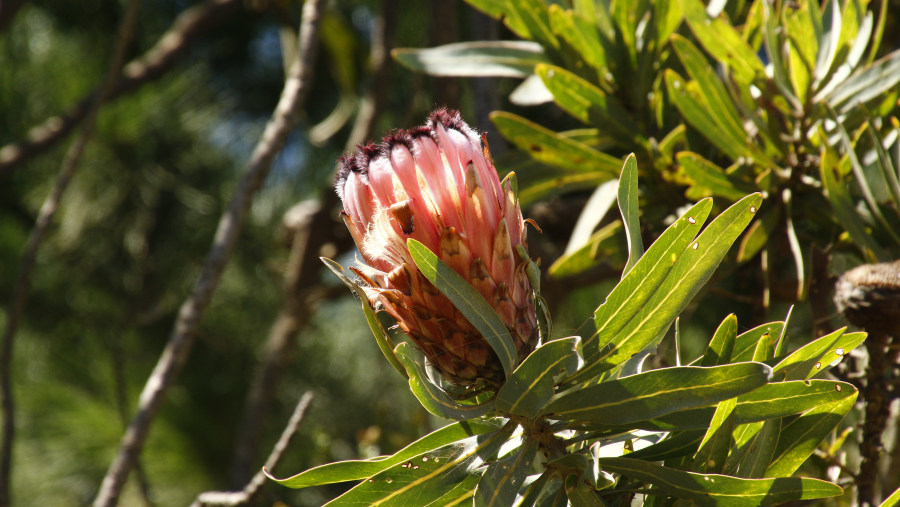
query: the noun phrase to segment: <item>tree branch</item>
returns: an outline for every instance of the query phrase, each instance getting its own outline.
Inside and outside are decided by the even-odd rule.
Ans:
[[[251,157],[244,175],[233,197],[228,210],[222,216],[202,272],[189,297],[182,305],[166,346],[142,392],[137,413],[123,436],[119,452],[106,474],[95,502],[95,506],[115,506],[127,478],[141,452],[151,425],[168,391],[184,364],[195,339],[196,330],[218,284],[226,264],[233,250],[254,195],[264,180],[276,155],[281,151],[290,132],[298,123],[300,106],[309,88],[318,33],[319,15],[323,0],[306,0],[301,23],[299,49],[278,103]]]
[[[113,56],[99,93],[87,109],[84,127],[64,157],[55,185],[43,203],[25,246],[16,283],[7,316],[0,352],[0,396],[2,396],[3,434],[0,444],[0,506],[5,507],[11,503],[10,482],[12,462],[12,451],[15,429],[15,415],[11,371],[14,340],[31,286],[31,279],[36,263],[37,253],[68,186],[77,168],[85,148],[93,133],[99,108],[109,96],[119,78],[126,53],[137,23],[140,0],[131,0],[120,25]]]
[[[312,392],[307,392],[303,396],[294,411],[282,434],[267,459],[263,468],[259,470],[241,491],[231,492],[216,491],[206,492],[199,495],[191,507],[200,507],[216,505],[236,506],[249,503],[256,496],[266,480],[266,471],[274,468],[278,463],[296,433],[309,405],[313,398]]]
[[[241,0],[210,0],[205,3],[185,10],[178,16],[169,29],[152,48],[139,58],[128,63],[106,97],[107,101],[136,90],[145,84],[161,77],[173,66],[178,57],[187,51],[191,42],[200,35],[219,23],[225,17],[237,12],[241,4]],[[0,147],[0,176],[10,172],[23,162],[49,148],[68,134],[85,118],[100,92],[94,89],[72,109],[63,115],[51,117],[29,131],[25,139]]]

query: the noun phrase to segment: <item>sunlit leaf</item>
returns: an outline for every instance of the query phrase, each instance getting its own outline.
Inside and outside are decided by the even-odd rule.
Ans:
[[[700,366],[715,366],[729,363],[733,352],[737,333],[738,322],[736,315],[730,314],[724,319],[715,332],[700,362]]]
[[[532,418],[537,415],[553,394],[554,378],[564,374],[573,374],[581,365],[581,338],[576,336],[549,341],[536,349],[513,371],[497,394],[496,403],[497,409],[502,412]]]
[[[508,330],[490,304],[462,277],[442,261],[422,243],[410,238],[407,243],[412,258],[423,275],[438,288],[482,335],[497,355],[507,376],[515,366],[518,356],[513,340]]]
[[[627,458],[601,458],[601,464],[607,470],[650,483],[669,495],[690,500],[701,506],[714,505],[726,505],[738,507],[750,507],[774,505],[794,500],[807,500],[825,498],[841,495],[843,491],[839,486],[822,480],[805,478],[744,479],[712,474],[698,474],[669,468],[644,461]]]
[[[676,157],[678,163],[684,170],[686,175],[691,181],[691,187],[686,194],[689,198],[699,198],[711,195],[722,197],[734,201],[740,199],[749,193],[746,188],[741,188],[727,176],[723,169],[695,153],[691,152],[679,152]]]
[[[452,423],[425,436],[408,445],[393,455],[365,460],[353,460],[331,463],[316,467],[285,479],[278,479],[268,476],[274,481],[284,486],[296,489],[326,484],[360,480],[373,476],[392,467],[405,463],[415,457],[457,441],[499,430],[506,421],[499,419],[477,419],[475,420]]]
[[[409,378],[410,389],[425,409],[433,414],[447,419],[466,420],[478,418],[494,410],[494,404],[493,399],[480,404],[466,404],[455,401],[442,389],[430,380],[424,369],[412,356],[412,351],[407,342],[402,342],[395,348],[394,353],[403,365]]]
[[[658,417],[674,412],[724,400],[748,392],[765,384],[771,373],[771,368],[760,363],[739,363],[714,367],[676,367],[654,370],[593,385],[579,386],[555,396],[542,412],[557,419],[615,426]]]
[[[618,194],[618,203],[626,233],[628,252],[628,259],[623,270],[623,278],[644,254],[638,210],[638,178],[636,158],[632,153],[626,158],[619,181]]]
[[[514,504],[517,495],[526,477],[531,470],[539,449],[536,441],[527,441],[522,447],[505,457],[488,465],[476,489],[474,499],[476,505],[487,507],[506,507]]]
[[[456,43],[424,49],[398,48],[391,50],[392,57],[400,63],[410,69],[436,76],[457,77],[526,77],[533,74],[534,65],[548,61],[540,44],[528,41],[475,41]]]

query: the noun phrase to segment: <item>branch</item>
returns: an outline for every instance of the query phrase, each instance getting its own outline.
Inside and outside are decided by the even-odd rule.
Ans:
[[[235,506],[249,503],[256,495],[266,480],[266,471],[272,469],[276,466],[296,433],[308,407],[313,398],[313,394],[307,391],[303,396],[294,411],[282,434],[267,459],[263,468],[259,470],[241,491],[232,492],[214,491],[201,493],[191,507],[201,507],[215,505]]]
[[[149,51],[139,58],[128,63],[106,97],[107,102],[123,94],[135,91],[143,85],[159,78],[174,65],[177,58],[187,51],[191,42],[203,33],[219,23],[223,18],[236,12],[240,8],[241,0],[210,0],[205,3],[185,10],[178,16],[169,29]],[[27,159],[39,154],[63,138],[85,118],[100,92],[94,89],[72,109],[63,115],[49,118],[39,125],[31,129],[23,140],[9,144],[0,148],[0,176],[10,172]]]
[[[319,290],[312,291],[305,289],[316,284],[316,277],[321,270],[320,255],[326,245],[334,245],[334,252],[345,252],[354,246],[342,223],[335,219],[339,203],[335,192],[327,191],[319,205],[311,201],[298,204],[286,213],[285,221],[292,233],[291,257],[285,275],[284,302],[268,336],[263,359],[255,370],[252,383],[245,402],[242,419],[236,439],[235,452],[230,474],[232,484],[243,484],[255,462],[264,419],[270,409],[275,388],[291,356],[290,352],[297,333],[307,321],[313,304],[334,294],[324,294]],[[380,15],[376,19],[371,41],[370,62],[373,78],[372,83],[362,100],[345,151],[350,151],[370,137],[375,119],[383,109],[388,88],[389,52],[393,44],[393,34],[395,30],[395,2],[388,0],[382,2]],[[347,294],[342,286],[337,294]]]
[[[137,23],[140,0],[131,0],[121,22],[115,44],[114,53],[98,95],[87,109],[84,127],[64,157],[55,185],[43,203],[25,246],[16,283],[7,316],[0,352],[0,396],[2,396],[3,436],[0,442],[0,506],[7,507],[11,502],[10,482],[15,424],[15,415],[11,373],[14,340],[31,286],[31,279],[36,263],[37,253],[68,186],[77,168],[85,148],[94,130],[99,109],[107,99],[120,75],[125,56]]]
[[[94,506],[111,506],[116,504],[125,482],[143,448],[150,426],[162,403],[168,390],[183,366],[196,337],[196,330],[218,284],[226,264],[232,252],[254,196],[264,180],[276,155],[281,151],[290,132],[298,123],[300,106],[309,88],[318,33],[319,12],[323,0],[306,0],[301,23],[299,49],[278,103],[250,159],[245,173],[233,197],[228,210],[222,216],[202,272],[189,297],[182,305],[166,346],[142,392],[137,413],[123,436],[119,452],[106,474],[95,502]]]

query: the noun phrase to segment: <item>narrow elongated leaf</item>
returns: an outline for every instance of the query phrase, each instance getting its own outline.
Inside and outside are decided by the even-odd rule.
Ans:
[[[670,436],[660,442],[633,452],[629,454],[629,457],[651,461],[664,461],[673,458],[694,454],[697,450],[699,445],[705,434],[705,431],[699,429],[672,433],[671,432]]]
[[[505,419],[479,419],[452,423],[419,439],[392,455],[366,460],[353,460],[331,463],[310,469],[294,476],[279,480],[269,475],[270,479],[284,486],[295,489],[326,484],[360,480],[373,476],[387,469],[404,463],[416,457],[460,440],[498,430],[504,425]]]
[[[584,342],[585,361],[592,361],[597,358],[601,350],[615,335],[638,311],[641,307],[653,294],[657,287],[669,272],[679,255],[690,243],[704,223],[712,206],[712,200],[706,199],[696,204],[665,230],[661,236],[652,244],[638,262],[610,293],[603,304],[595,311],[594,320],[597,332]]]
[[[784,327],[784,322],[772,322],[754,328],[743,333],[736,338],[734,351],[732,358],[735,361],[746,361],[753,360],[754,353],[760,340],[769,340],[774,348],[775,338],[780,335]]]
[[[857,332],[853,333],[844,333],[838,340],[834,342],[833,347],[825,350],[822,355],[807,374],[806,378],[809,379],[818,376],[840,362],[847,354],[865,341],[868,333],[862,332]]]
[[[518,450],[506,457],[489,465],[478,483],[475,493],[475,505],[486,507],[506,507],[514,504],[517,495],[525,479],[531,470],[539,449],[537,443],[529,441]]]
[[[688,123],[701,133],[715,146],[733,160],[737,160],[744,156],[747,151],[748,144],[743,137],[735,137],[720,126],[702,98],[702,93],[697,82],[683,79],[678,73],[671,69],[666,69],[664,73],[666,88],[671,99]]]
[[[735,424],[739,425],[768,419],[792,416],[825,404],[839,402],[855,395],[855,389],[849,384],[827,380],[811,380],[807,381],[771,382],[751,392],[738,396],[735,412]],[[635,427],[651,430],[691,430],[708,428],[716,407],[708,404],[707,406],[683,410],[658,417],[650,421],[635,423]]]
[[[394,346],[393,342],[383,327],[371,306],[368,297],[365,293],[364,289],[350,279],[344,272],[344,268],[338,263],[326,257],[320,257],[320,260],[359,297],[366,320],[369,327],[376,339],[376,342],[383,354],[392,366],[403,375],[408,377],[405,369],[394,353]]]
[[[642,256],[644,252],[641,233],[638,210],[638,177],[636,159],[633,153],[626,157],[625,163],[619,180],[618,197],[618,203],[623,223],[625,227],[628,250],[628,258],[623,273],[623,279]]]
[[[715,366],[729,363],[734,349],[735,342],[737,335],[737,329],[738,323],[736,315],[730,314],[724,319],[715,332],[700,362],[700,366]]]
[[[550,19],[552,30],[557,37],[561,38],[580,55],[580,59],[593,68],[598,76],[604,76],[607,66],[605,53],[596,24],[591,21],[594,17],[581,16],[573,10],[565,9],[555,4],[550,4],[549,9]]]
[[[565,254],[572,253],[589,243],[595,229],[601,222],[615,201],[618,184],[618,180],[611,180],[598,186],[582,209],[576,222],[565,250]]]
[[[733,433],[733,446],[727,458],[723,474],[728,475],[737,475],[737,470],[741,465],[742,461],[750,450],[756,436],[762,428],[765,422],[763,421],[749,423],[737,424]]]
[[[584,174],[605,173],[608,179],[618,177],[622,164],[620,160],[594,149],[587,145],[563,136],[512,113],[495,112],[490,115],[493,123],[504,137],[517,146],[530,154],[535,160],[574,172]]]
[[[333,506],[373,506],[446,505],[448,499],[470,497],[482,474],[478,469],[484,462],[494,460],[498,449],[507,439],[512,429],[508,427],[494,433],[468,438],[421,454],[370,477],[326,505]]]
[[[842,113],[849,111],[860,103],[866,103],[877,100],[890,90],[896,90],[897,85],[900,81],[900,50],[896,50],[875,62],[871,65],[860,69],[839,85],[823,99],[832,107]]]
[[[473,405],[460,403],[450,398],[448,394],[432,381],[428,377],[422,366],[413,359],[411,350],[407,342],[402,342],[395,348],[394,352],[405,368],[409,379],[410,389],[426,410],[433,414],[447,419],[464,420],[472,419],[483,416],[494,409],[493,400],[481,404]]]
[[[701,506],[724,505],[739,507],[750,507],[774,505],[794,500],[808,500],[832,497],[842,494],[843,490],[837,485],[817,479],[799,478],[745,479],[713,474],[698,474],[669,468],[644,461],[627,458],[601,458],[601,465],[607,470],[632,478],[651,483],[657,488],[669,495],[690,500]]]
[[[714,367],[676,367],[653,370],[635,375],[588,386],[580,386],[557,395],[542,412],[560,420],[584,422],[614,426],[659,417],[673,412],[717,402],[748,392],[765,384],[771,374],[771,368],[761,363],[739,363]]]
[[[738,200],[749,193],[746,188],[741,188],[726,175],[723,169],[695,153],[691,152],[681,152],[676,155],[678,165],[684,169],[685,173],[692,182],[691,186],[686,195],[691,198],[699,198],[711,195],[722,197],[731,200]]]
[[[755,214],[762,200],[761,194],[752,194],[731,206],[712,222],[679,256],[665,278],[652,295],[628,323],[623,326],[608,343],[609,347],[597,359],[591,360],[589,366],[597,364],[596,368],[613,368],[646,346],[663,333],[706,282]]]
[[[778,226],[781,222],[782,210],[781,206],[777,206],[768,208],[762,212],[760,218],[750,225],[747,232],[740,242],[737,257],[737,263],[744,263],[754,258],[768,243],[770,238]]]
[[[738,472],[739,477],[754,478],[764,477],[767,469],[771,462],[780,436],[782,424],[782,419],[776,418],[765,421],[762,427],[753,438],[752,442],[748,443],[749,448],[742,461]]]
[[[773,368],[777,377],[782,380],[796,380],[808,378],[810,373],[816,370],[814,366],[818,361],[821,369],[821,358],[830,350],[835,353],[835,344],[848,328],[844,327],[823,337],[815,340],[801,347],[783,359]],[[839,358],[850,351],[841,349],[834,359]]]
[[[609,262],[613,266],[620,266],[625,264],[626,253],[623,247],[621,233],[623,228],[621,221],[616,220],[598,230],[591,235],[586,243],[572,252],[565,254],[555,261],[548,269],[548,274],[553,277],[562,278],[579,274],[603,261]]]
[[[633,122],[630,115],[617,99],[587,81],[563,68],[542,63],[535,68],[535,73],[540,76],[548,90],[553,94],[556,104],[564,110],[587,125],[594,126],[606,132],[622,146],[628,148],[645,144],[646,140],[639,134],[640,130]]]
[[[826,195],[832,207],[837,222],[843,226],[858,247],[862,250],[867,259],[876,259],[885,261],[890,258],[877,242],[866,232],[866,228],[856,211],[855,206],[848,189],[843,182],[836,154],[833,149],[824,145],[821,153],[820,176],[826,191]]]
[[[684,0],[683,5],[685,18],[691,30],[707,52],[731,71],[744,86],[751,84],[757,78],[765,77],[765,70],[763,64],[752,48],[745,42],[741,36],[729,22],[721,18],[710,20],[702,3],[697,0]]]
[[[534,40],[546,48],[559,49],[560,45],[558,40],[551,30],[549,17],[548,6],[543,0],[518,0],[513,2],[508,2],[505,10],[507,26],[518,29],[524,28],[528,33],[522,37]]]
[[[497,355],[507,375],[513,369],[518,358],[517,352],[511,335],[492,307],[469,283],[442,261],[422,243],[410,238],[407,243],[412,258],[423,275],[438,288],[482,335]]]
[[[537,348],[513,371],[497,394],[496,403],[497,409],[504,413],[520,415],[529,418],[536,416],[553,394],[554,378],[562,374],[569,375],[573,373],[582,365],[581,352],[581,338],[576,336],[549,341]]]
[[[692,470],[705,473],[722,473],[731,443],[731,438],[735,422],[734,412],[737,401],[735,397],[718,403],[710,424],[697,452],[694,456]]]
[[[769,162],[768,158],[758,149],[744,128],[742,121],[733,99],[726,89],[721,78],[715,73],[702,53],[687,39],[676,34],[672,38],[672,44],[687,72],[699,87],[701,100],[708,105],[707,109],[708,113],[720,128],[726,132],[729,138],[741,140],[752,155],[763,163]]]
[[[771,464],[766,471],[766,476],[771,477],[789,476],[795,472],[800,466],[810,456],[821,441],[834,430],[847,413],[852,407],[857,397],[857,391],[849,384],[837,382],[833,382],[833,387],[849,394],[844,399],[820,405],[805,412],[782,428],[778,444]]]
[[[528,41],[474,41],[449,44],[425,49],[397,48],[391,51],[392,57],[407,68],[435,76],[454,77],[506,77],[523,78],[533,74],[536,64],[548,61],[540,44]]]

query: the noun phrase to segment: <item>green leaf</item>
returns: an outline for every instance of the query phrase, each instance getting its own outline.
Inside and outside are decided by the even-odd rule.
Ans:
[[[371,306],[368,297],[365,293],[364,289],[350,279],[344,272],[344,268],[338,263],[326,257],[320,257],[320,259],[326,266],[330,270],[359,297],[369,327],[376,339],[376,343],[383,354],[394,368],[403,375],[408,378],[407,372],[394,353],[394,344],[385,330]]]
[[[626,157],[621,176],[619,180],[618,197],[619,208],[625,228],[629,256],[622,273],[623,279],[642,256],[644,252],[642,241],[638,210],[638,177],[636,159],[633,153]]]
[[[684,117],[696,130],[702,134],[716,147],[735,161],[747,154],[751,144],[746,135],[736,136],[728,132],[717,120],[709,105],[704,99],[703,93],[697,81],[685,81],[678,73],[671,69],[666,69],[664,73],[666,84],[666,88],[672,101]]]
[[[549,341],[537,348],[513,371],[497,394],[496,402],[497,410],[504,413],[520,415],[530,419],[534,418],[553,395],[554,378],[562,374],[568,375],[574,373],[583,363],[581,356],[581,338],[576,336]]]
[[[507,439],[512,430],[511,424],[496,432],[464,439],[421,454],[370,477],[326,505],[333,506],[379,506],[448,505],[451,499],[469,498],[482,474],[478,468],[486,461],[493,461],[499,448]]]
[[[855,205],[843,180],[839,167],[839,162],[835,150],[826,144],[821,151],[820,176],[837,223],[844,228],[856,244],[863,252],[867,259],[887,260],[891,258],[866,230],[866,227],[857,213]]]
[[[449,419],[462,420],[474,419],[485,415],[495,409],[493,400],[475,405],[461,403],[454,400],[440,387],[431,381],[421,365],[412,358],[412,352],[408,343],[402,342],[395,348],[394,353],[405,367],[409,380],[410,389],[422,405],[432,414]]]
[[[839,85],[823,99],[832,107],[842,113],[846,113],[856,107],[860,103],[864,104],[881,99],[885,93],[895,89],[900,81],[900,50],[897,50],[876,61],[870,66],[860,69]]]
[[[855,389],[849,384],[834,381],[818,380],[804,381],[771,382],[751,392],[738,396],[735,412],[735,424],[739,425],[783,417],[792,416],[825,404],[841,401],[851,395],[855,396]],[[708,404],[701,407],[688,409],[636,423],[635,427],[654,430],[692,430],[708,428],[716,407]]]
[[[738,336],[735,341],[735,346],[732,358],[733,361],[747,361],[754,360],[754,354],[760,341],[765,340],[771,343],[774,349],[775,338],[772,336],[780,336],[784,327],[784,322],[772,322],[757,327],[747,331]]]
[[[672,38],[672,43],[681,61],[691,78],[696,82],[700,92],[699,99],[707,105],[706,110],[712,119],[719,127],[723,135],[739,143],[743,143],[747,152],[766,166],[774,164],[766,155],[761,152],[746,131],[733,99],[725,87],[721,78],[715,73],[702,53],[687,39],[676,34]],[[702,132],[708,136],[712,133]]]
[[[543,0],[507,0],[505,21],[508,26],[524,38],[530,39],[540,43],[544,47],[549,49],[558,50],[560,46],[559,42],[551,30],[548,6]]]
[[[654,370],[593,385],[580,386],[555,396],[542,412],[560,420],[583,422],[613,426],[654,418],[677,411],[706,405],[745,393],[766,384],[772,369],[761,363],[739,363],[714,367],[676,367]]]
[[[589,82],[563,68],[546,64],[535,66],[535,73],[540,76],[548,90],[553,94],[556,104],[570,114],[587,125],[595,126],[607,133],[623,147],[632,149],[636,146],[645,146],[648,141],[640,134],[640,130],[631,119],[631,115],[615,98]]]
[[[504,13],[506,9],[506,0],[466,0],[466,2],[477,9],[498,20]]]
[[[751,224],[739,245],[737,256],[737,263],[744,263],[755,257],[768,243],[770,238],[780,223],[781,215],[781,206],[775,206],[764,210],[761,214],[760,218]]]
[[[692,470],[707,473],[720,473],[724,467],[731,443],[731,438],[735,422],[734,413],[737,401],[736,397],[718,403],[709,427],[700,444],[698,451],[694,456]]]
[[[730,314],[724,319],[715,332],[714,335],[701,359],[700,366],[715,366],[729,363],[734,349],[735,342],[737,335],[737,329],[738,323],[736,315]]]
[[[488,466],[477,486],[474,497],[475,505],[486,507],[506,507],[514,504],[520,488],[531,470],[539,449],[538,443],[529,441],[520,449],[500,460],[492,463]]]
[[[728,177],[723,169],[695,153],[691,152],[679,152],[676,156],[677,162],[684,170],[691,182],[691,187],[686,194],[689,198],[698,198],[710,195],[722,197],[732,201],[739,200],[748,193],[737,185]]]
[[[634,317],[618,330],[610,330],[615,336],[601,336],[600,343],[608,345],[597,359],[586,359],[591,367],[602,369],[614,368],[642,349],[663,333],[706,282],[755,214],[762,200],[761,194],[752,194],[731,206],[716,218],[677,258],[661,284],[652,283],[652,296],[641,305]],[[586,356],[592,352],[585,346]],[[603,332],[599,324],[597,332]],[[651,257],[655,263],[660,261]],[[595,313],[595,320],[600,321]]]
[[[594,320],[597,332],[585,341],[583,347],[586,361],[592,361],[600,355],[601,350],[638,312],[643,305],[653,294],[658,286],[670,271],[680,253],[686,248],[705,222],[712,206],[712,201],[708,199],[697,203],[664,231],[629,272],[608,295],[605,302],[595,311]]]
[[[494,124],[503,136],[521,149],[529,153],[535,160],[585,176],[589,175],[595,180],[602,175],[606,180],[618,177],[622,164],[621,160],[596,150],[587,145],[565,137],[512,113],[494,112],[490,115]]]
[[[774,368],[776,377],[782,380],[797,380],[809,378],[814,373],[819,371],[814,367],[818,362],[821,369],[821,359],[830,351],[833,359],[838,359],[850,350],[842,349],[835,355],[836,343],[847,329],[845,327],[804,345],[780,361]],[[828,360],[825,364],[832,362]]]
[[[533,74],[535,65],[548,61],[540,44],[528,41],[471,41],[444,45],[431,48],[418,49],[408,48],[396,48],[391,51],[392,57],[402,65],[412,70],[436,76],[453,77],[506,77],[523,78]]]
[[[580,56],[579,60],[590,66],[598,76],[603,76],[606,71],[607,65],[605,52],[596,25],[588,20],[594,18],[580,16],[574,11],[562,8],[558,5],[552,3],[549,7],[550,22],[553,32],[575,50]]]
[[[771,462],[781,433],[782,419],[777,418],[766,420],[751,441],[747,444],[749,448],[741,461],[737,475],[748,478],[757,478],[764,477],[767,469]]]
[[[622,221],[616,220],[598,230],[591,235],[586,244],[571,252],[563,255],[548,268],[548,274],[555,278],[562,278],[579,274],[596,265],[603,260],[607,261],[613,266],[625,265],[625,254],[619,232],[622,230]]]
[[[722,18],[710,20],[707,15],[703,4],[697,0],[684,0],[683,5],[686,20],[691,30],[707,52],[731,71],[742,85],[746,86],[757,80],[765,77],[765,68],[753,48],[748,45],[730,23]]]
[[[805,412],[782,428],[778,444],[771,464],[766,471],[766,477],[788,476],[794,473],[807,459],[823,439],[834,430],[854,404],[858,393],[850,384],[839,382],[831,382],[834,389],[847,395],[840,400],[820,405]]]
[[[629,454],[629,457],[651,461],[664,461],[673,458],[694,454],[697,450],[699,445],[705,434],[705,431],[701,429],[669,433],[667,438],[655,444],[633,452]]]
[[[828,349],[824,351],[822,355],[807,375],[807,379],[820,375],[842,360],[847,354],[865,341],[868,334],[864,332],[844,333],[833,345],[833,349]]]
[[[500,360],[506,375],[515,367],[518,356],[513,340],[508,330],[489,303],[462,277],[442,261],[422,243],[410,238],[407,242],[411,257],[423,275],[439,289],[483,336]]]
[[[668,495],[693,501],[700,506],[725,505],[736,507],[746,506],[750,507],[774,505],[794,500],[808,500],[832,497],[841,495],[843,491],[839,486],[822,480],[803,478],[747,479],[711,474],[707,475],[687,472],[629,458],[601,458],[601,465],[607,470],[638,480],[651,483]]]
[[[270,479],[284,486],[295,489],[334,483],[361,480],[375,475],[397,465],[402,464],[416,457],[462,439],[499,430],[506,421],[499,419],[479,419],[471,421],[455,422],[437,430],[415,441],[391,456],[386,456],[365,460],[351,460],[332,463],[312,468],[294,476],[283,479],[277,479],[269,475]]]

